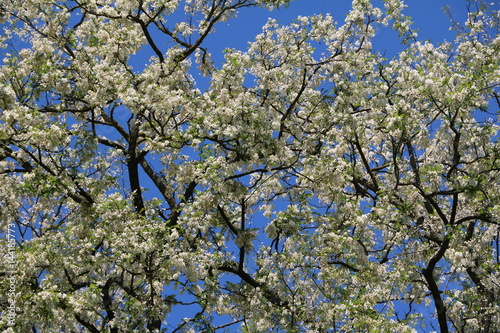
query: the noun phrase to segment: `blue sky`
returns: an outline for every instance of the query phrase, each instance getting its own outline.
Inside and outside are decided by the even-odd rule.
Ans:
[[[290,23],[299,16],[305,16],[321,14],[330,14],[339,25],[343,24],[345,17],[351,6],[351,0],[294,0],[286,7],[271,11],[261,8],[243,8],[235,19],[220,23],[215,26],[215,33],[210,34],[203,44],[211,54],[216,66],[220,68],[224,58],[223,51],[228,48],[244,51],[248,48],[249,42],[253,41],[258,34],[262,32],[262,26],[271,18],[276,19],[282,24]],[[428,40],[434,43],[440,43],[453,40],[455,32],[450,30],[451,22],[449,17],[445,12],[444,7],[448,6],[453,17],[458,23],[463,23],[467,16],[467,0],[406,0],[407,7],[404,13],[412,17],[413,28],[418,30],[418,39],[422,41]],[[375,49],[390,59],[405,47],[398,38],[397,34],[390,27],[378,30],[373,43]],[[151,51],[147,45],[137,56],[138,63],[143,63],[135,69],[140,69],[147,61],[148,57],[152,55]],[[202,90],[207,88],[208,79],[198,75],[195,69],[192,73],[196,81],[196,86]],[[375,0],[376,5],[383,7],[382,0]],[[500,0],[495,0],[497,9],[500,9]],[[166,49],[169,45],[161,45]],[[149,54],[143,59],[144,54]]]
[[[350,0],[295,0],[286,8],[282,8],[271,12],[261,8],[246,8],[240,12],[237,18],[224,23],[219,23],[216,27],[216,33],[209,36],[207,41],[212,47],[214,59],[221,59],[217,51],[221,51],[226,48],[235,48],[241,50],[245,50],[251,40],[262,31],[262,26],[267,22],[268,18],[276,18],[283,24],[290,22],[300,15],[304,16],[330,13],[338,23],[342,24],[351,4]],[[463,22],[466,17],[466,10],[467,0],[456,0],[452,1],[440,0],[407,0],[406,14],[413,17],[414,27],[419,29],[419,39],[424,40],[430,40],[437,43],[453,39],[454,32],[449,30],[450,20],[442,8],[451,2],[450,8],[452,13],[458,22]],[[396,34],[389,29],[382,29],[377,34],[375,47],[379,48],[382,52],[386,50],[392,54],[402,48]]]

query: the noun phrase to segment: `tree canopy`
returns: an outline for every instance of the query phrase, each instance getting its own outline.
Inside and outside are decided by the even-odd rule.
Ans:
[[[222,65],[214,64],[206,40],[221,23],[251,6],[286,7],[288,0],[3,0],[0,7],[4,59],[0,65],[0,218],[3,247],[7,248],[11,229],[15,230],[15,271],[1,273],[0,294],[7,295],[15,287],[11,302],[2,297],[0,327],[5,332],[324,332],[498,332],[500,325],[500,145],[498,140],[500,97],[500,14],[481,1],[470,1],[466,22],[454,22],[455,40],[437,45],[419,39],[400,0],[354,0],[345,20],[337,22],[328,14],[299,18],[287,25],[271,19],[245,50],[226,49]],[[389,60],[371,43],[378,29],[385,26],[395,30],[405,48]],[[143,67],[136,65],[138,55],[151,57]],[[14,316],[5,316],[12,301],[16,307]],[[194,79],[203,75],[208,83],[205,87]]]

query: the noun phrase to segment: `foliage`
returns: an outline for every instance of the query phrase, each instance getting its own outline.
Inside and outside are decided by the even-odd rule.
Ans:
[[[219,22],[229,20],[246,7],[262,5],[271,8],[286,5],[287,1],[241,0],[4,0],[0,6],[4,32],[1,41],[6,53],[0,68],[0,218],[3,234],[12,223],[17,227],[16,320],[15,332],[138,332],[239,330],[245,332],[375,332],[455,331],[460,332],[497,332],[500,322],[499,226],[500,206],[500,151],[496,110],[499,106],[500,61],[499,13],[473,1],[465,24],[454,24],[458,34],[454,42],[436,45],[418,40],[400,0],[384,0],[380,7],[367,0],[355,0],[343,24],[334,22],[330,15],[301,17],[285,27],[271,19],[245,51],[227,49],[223,65],[215,66],[205,43]],[[387,60],[371,46],[377,28],[390,25],[407,45],[396,57]],[[210,84],[203,90],[194,79],[198,72],[206,76]],[[145,53],[152,56],[143,67],[136,63]],[[1,281],[2,294],[7,295],[8,281]],[[0,326],[8,332],[5,317]]]

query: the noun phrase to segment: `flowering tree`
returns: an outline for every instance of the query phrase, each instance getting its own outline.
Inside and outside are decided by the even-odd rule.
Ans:
[[[409,332],[436,330],[442,332],[497,332],[500,325],[499,221],[500,211],[500,151],[496,110],[500,107],[500,59],[499,14],[480,2],[471,2],[467,22],[455,25],[457,40],[437,46],[417,39],[400,0],[385,0],[379,9],[369,0],[355,0],[343,24],[335,23],[330,15],[299,18],[285,27],[270,19],[246,51],[228,49],[221,67],[215,67],[205,41],[219,22],[229,20],[245,7],[261,5],[271,8],[286,5],[286,0],[3,0],[0,6],[5,54],[0,70],[0,219],[3,231],[16,226],[15,317],[1,319],[0,326],[6,332],[161,332],[239,330],[246,332]],[[407,47],[393,59],[384,59],[370,43],[378,27],[390,25]],[[210,84],[202,90],[192,77],[196,71],[208,77]],[[143,68],[133,64],[139,51],[152,56]],[[10,285],[3,272],[0,292],[6,296]],[[9,303],[2,297],[1,310],[4,315]]]

